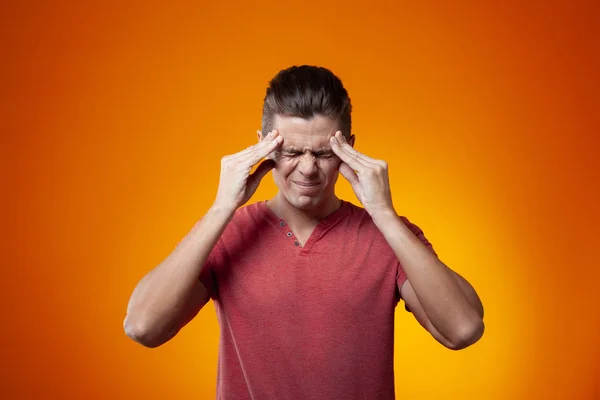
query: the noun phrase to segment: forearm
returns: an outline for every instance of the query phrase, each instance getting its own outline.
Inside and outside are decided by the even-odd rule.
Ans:
[[[472,307],[476,310],[478,316],[483,320],[484,314],[484,310],[483,305],[478,295],[472,285],[464,278],[460,275],[454,271],[451,271],[455,279],[459,285],[464,295],[467,299]]]
[[[211,208],[207,213],[189,232],[168,257],[141,279],[134,290],[130,299],[124,324],[127,332],[133,336],[140,336],[149,337],[150,343],[170,333],[178,323],[201,273],[202,268],[216,243],[233,215],[230,211]]]
[[[471,286],[449,268],[421,242],[404,223],[399,216],[392,212],[388,212],[373,217],[375,222],[398,258],[425,313],[435,328],[445,337],[451,340],[460,341],[474,330],[480,329],[481,319],[480,311],[481,306],[479,300]]]

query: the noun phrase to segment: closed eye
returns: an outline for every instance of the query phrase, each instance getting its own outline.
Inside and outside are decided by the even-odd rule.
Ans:
[[[332,152],[318,152],[314,153],[315,157],[324,158],[330,158],[334,156],[334,153]]]
[[[336,154],[330,151],[318,151],[316,152],[312,152],[313,156],[319,158],[327,159],[332,157]],[[285,151],[281,154],[285,157],[292,158],[301,156],[304,152],[294,151]]]

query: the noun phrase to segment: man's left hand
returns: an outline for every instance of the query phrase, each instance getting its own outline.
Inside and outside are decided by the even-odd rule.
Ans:
[[[330,138],[332,150],[342,161],[339,168],[340,173],[349,181],[358,199],[366,210],[372,217],[377,213],[394,212],[391,195],[388,173],[388,167],[385,161],[371,158],[355,150],[345,139],[340,131],[337,131],[335,135]]]

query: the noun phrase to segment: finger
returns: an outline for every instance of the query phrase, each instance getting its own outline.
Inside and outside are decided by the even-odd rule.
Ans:
[[[359,172],[363,171],[365,167],[364,163],[354,155],[349,153],[344,149],[342,148],[341,144],[338,139],[334,135],[330,139],[331,147],[335,154],[345,163],[354,170]]]
[[[251,146],[240,152],[235,155],[235,158],[243,162],[249,162],[254,165],[263,158],[267,155],[274,151],[283,141],[283,137],[280,136],[276,130],[269,133],[265,138],[255,145]]]
[[[251,152],[258,146],[262,143],[266,141],[270,141],[275,135],[274,136],[274,131],[271,131],[258,143],[248,147],[237,153],[233,154],[234,159],[235,158],[239,158],[244,156]],[[256,132],[260,132],[262,131],[258,131]]]
[[[353,187],[359,183],[359,181],[358,177],[354,171],[349,165],[344,162],[342,162],[339,168],[339,172],[343,175],[345,179],[347,179],[352,186]]]
[[[274,159],[274,158],[276,151],[274,151],[265,156],[266,159]],[[261,137],[262,137],[262,132],[261,130],[257,130],[258,135]],[[266,135],[270,138],[273,136]],[[273,132],[272,130],[271,132]]]
[[[266,160],[259,164],[259,165],[253,173],[249,175],[247,182],[248,187],[253,191],[257,188],[260,182],[268,172],[274,168],[275,164],[274,160]]]
[[[250,151],[240,159],[240,161],[249,163],[253,166],[279,148],[283,142],[283,136],[277,135],[271,140],[264,140],[259,143]]]
[[[347,142],[341,131],[337,131],[335,136],[340,143],[340,147],[349,154],[354,156],[358,159],[367,163],[377,164],[381,164],[381,161],[370,157],[358,151]]]

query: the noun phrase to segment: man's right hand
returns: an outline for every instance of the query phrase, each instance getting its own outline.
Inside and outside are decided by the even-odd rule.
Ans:
[[[283,143],[283,139],[276,130],[273,130],[261,141],[257,144],[247,148],[241,152],[223,157],[221,161],[221,170],[220,181],[217,195],[213,206],[219,208],[228,209],[232,212],[246,203],[252,196],[255,192],[261,180],[275,165],[273,160],[265,160],[259,165],[254,173],[249,174],[254,166],[274,151]]]

